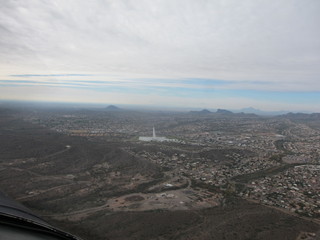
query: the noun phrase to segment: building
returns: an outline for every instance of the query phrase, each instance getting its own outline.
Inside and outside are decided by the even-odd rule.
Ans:
[[[167,141],[178,141],[174,139],[169,139],[165,137],[157,137],[156,134],[154,126],[153,128],[153,136],[151,137],[147,137],[143,136],[139,137],[139,140],[142,141],[156,141],[160,142]]]

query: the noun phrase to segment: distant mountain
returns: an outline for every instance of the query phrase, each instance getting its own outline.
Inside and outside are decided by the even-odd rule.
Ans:
[[[209,114],[213,112],[208,111],[210,110],[204,109],[200,111],[190,111],[190,113],[195,114]]]
[[[223,114],[232,114],[234,113],[228,110],[222,109],[217,109],[216,113]]]
[[[113,105],[110,105],[104,109],[107,111],[120,111],[121,109]]]
[[[291,113],[288,113],[284,115],[281,116],[284,117],[294,120],[320,120],[320,113],[313,113],[309,114],[305,113],[295,113],[289,112]]]
[[[205,109],[201,110],[200,112],[205,114],[210,113],[211,113],[209,110]]]
[[[247,107],[249,108],[244,108],[239,110],[235,110],[235,112],[240,112],[253,114],[260,115],[281,115],[286,114],[289,112],[287,111],[264,111],[251,107]]]
[[[252,107],[247,107],[249,108],[244,108],[240,110],[241,112],[246,113],[263,114],[264,112],[258,109],[256,109]]]

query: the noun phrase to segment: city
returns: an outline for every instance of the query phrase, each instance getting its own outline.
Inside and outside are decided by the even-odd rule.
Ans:
[[[174,176],[184,176],[191,180],[201,180],[203,183],[223,188],[228,184],[239,185],[241,190],[233,190],[241,197],[258,201],[263,204],[286,209],[297,214],[311,217],[320,218],[320,184],[319,180],[320,168],[320,129],[311,128],[306,124],[296,123],[285,116],[276,118],[268,117],[264,118],[248,114],[224,114],[195,112],[185,113],[134,113],[114,110],[116,111],[106,112],[101,111],[96,114],[89,114],[84,112],[71,115],[30,115],[26,120],[72,136],[80,136],[94,139],[100,137],[102,141],[114,140],[128,142],[135,146],[121,148],[128,153],[151,161],[164,168],[169,170],[165,173]],[[181,139],[178,144],[154,142],[150,143],[141,143],[137,138],[139,134],[152,135],[152,124],[158,127],[160,135]],[[264,170],[268,170],[256,177],[257,181],[250,180],[250,173],[258,173]],[[153,145],[157,145],[161,151],[147,151]],[[145,149],[140,151],[142,145]]]
[[[253,114],[200,111],[182,112],[133,111],[117,108],[111,111],[103,109],[89,109],[23,110],[7,114],[8,119],[21,119],[27,126],[22,128],[48,129],[47,137],[62,138],[59,144],[49,141],[54,149],[25,158],[16,158],[13,162],[1,162],[2,180],[2,188],[10,193],[16,199],[39,212],[43,217],[56,221],[84,222],[92,216],[101,212],[111,214],[131,212],[166,211],[193,211],[231,206],[232,199],[240,199],[283,212],[289,215],[310,221],[316,225],[320,224],[320,184],[319,180],[320,168],[320,134],[319,115],[313,115],[314,119],[310,120],[310,115],[306,114],[302,116],[290,114],[264,117]],[[17,181],[24,181],[26,174],[30,176],[29,183],[23,187],[15,187],[14,191],[9,187]],[[139,136],[150,136],[150,141],[139,140]],[[72,199],[77,199],[76,204],[71,205],[67,203]],[[14,127],[6,127],[2,131],[13,131]],[[79,149],[82,153],[77,159]]]

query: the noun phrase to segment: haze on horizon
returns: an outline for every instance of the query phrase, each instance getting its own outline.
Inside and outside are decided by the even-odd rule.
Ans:
[[[301,1],[295,0],[269,1],[265,0],[195,1],[188,0],[140,1],[102,1],[98,0],[86,1],[71,1],[58,0],[52,1],[10,0],[1,2],[0,9],[0,100],[16,100],[132,104],[164,106],[239,109],[251,106],[263,110],[284,110],[295,111],[300,110],[320,112],[320,14],[320,4],[318,0]]]

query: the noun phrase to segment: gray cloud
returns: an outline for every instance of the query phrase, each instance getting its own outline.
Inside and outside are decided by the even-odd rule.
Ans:
[[[289,90],[296,90],[301,86],[306,90],[320,91],[319,71],[320,61],[320,31],[318,25],[320,21],[320,2],[316,0],[303,1],[297,0],[269,1],[265,0],[195,1],[182,0],[170,1],[101,1],[97,0],[87,1],[71,1],[60,0],[42,1],[18,0],[16,1],[1,1],[0,10],[0,70],[0,74],[54,74],[79,72],[89,74],[115,74],[120,77],[189,78],[207,78],[236,81],[269,82],[273,85],[272,89],[276,89],[279,82]]]

